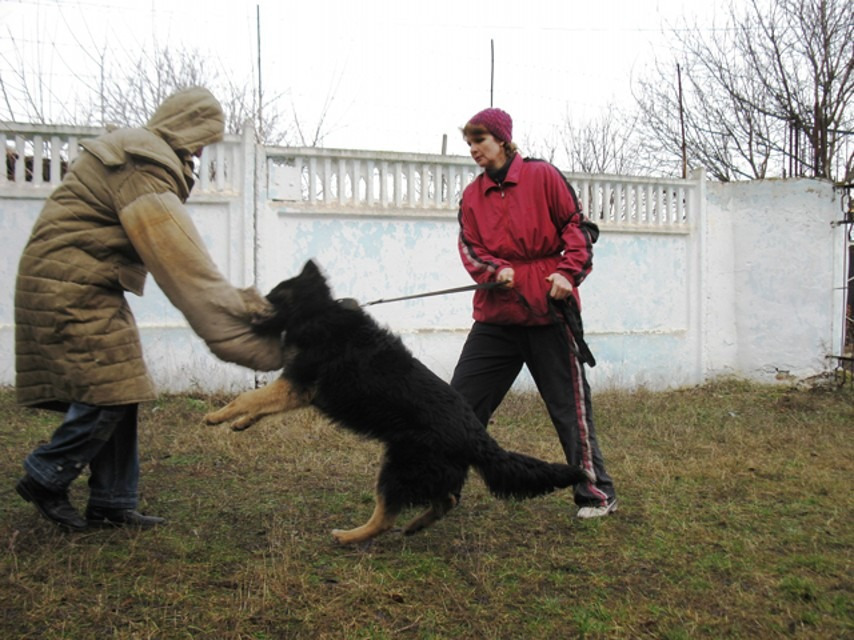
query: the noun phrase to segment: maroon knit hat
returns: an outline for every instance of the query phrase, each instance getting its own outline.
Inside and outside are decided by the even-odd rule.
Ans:
[[[499,141],[508,142],[512,142],[512,119],[510,115],[504,111],[498,108],[487,108],[474,115],[469,121],[469,125],[481,125]]]

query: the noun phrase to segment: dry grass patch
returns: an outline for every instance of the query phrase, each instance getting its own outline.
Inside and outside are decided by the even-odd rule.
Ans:
[[[525,502],[501,502],[488,495],[478,477],[471,477],[460,506],[429,530],[407,539],[392,532],[359,549],[336,547],[328,531],[360,524],[370,515],[379,447],[336,428],[310,410],[265,420],[243,434],[202,425],[201,416],[226,398],[168,397],[144,409],[141,417],[142,509],[169,517],[169,526],[150,532],[100,531],[68,536],[55,531],[13,492],[22,459],[38,440],[49,437],[57,416],[17,408],[10,390],[0,393],[2,468],[0,539],[3,549],[0,577],[0,638],[166,638],[257,639],[507,638],[840,638],[852,636],[852,462],[854,450],[854,388],[808,391],[731,382],[665,393],[599,393],[596,399],[596,418],[604,454],[621,496],[621,512],[603,521],[577,522],[568,491]],[[563,455],[538,397],[515,394],[500,410],[489,430],[503,445],[555,461]],[[86,498],[82,480],[71,493],[78,505]]]

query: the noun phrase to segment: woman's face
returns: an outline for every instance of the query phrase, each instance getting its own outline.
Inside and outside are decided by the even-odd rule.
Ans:
[[[507,158],[503,143],[496,140],[494,136],[488,133],[476,133],[466,137],[465,140],[469,146],[471,156],[481,168],[486,169],[497,170],[504,166]]]

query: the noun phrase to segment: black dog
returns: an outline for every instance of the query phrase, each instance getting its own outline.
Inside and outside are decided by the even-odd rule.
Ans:
[[[235,429],[245,429],[262,416],[311,404],[347,429],[385,443],[385,452],[376,487],[376,508],[367,523],[352,530],[333,530],[334,537],[342,544],[363,542],[391,528],[399,514],[405,507],[427,505],[427,510],[406,525],[404,533],[413,534],[443,517],[456,503],[471,466],[477,470],[492,493],[501,498],[524,498],[542,495],[586,480],[582,470],[563,464],[548,463],[526,455],[504,451],[488,433],[461,396],[412,355],[397,336],[378,325],[354,300],[335,301],[319,268],[309,260],[300,275],[279,284],[266,296],[275,309],[275,315],[258,323],[257,331],[283,334],[283,376],[265,387],[242,394],[222,409],[204,417],[210,425],[229,421]]]

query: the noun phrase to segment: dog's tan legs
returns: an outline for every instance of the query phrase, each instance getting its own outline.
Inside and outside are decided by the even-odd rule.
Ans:
[[[449,495],[444,498],[431,501],[430,507],[420,515],[408,523],[402,532],[406,535],[411,535],[416,533],[431,525],[446,515],[448,511],[454,507],[457,503],[457,498],[453,495]]]
[[[384,498],[378,493],[376,499],[376,504],[374,512],[368,521],[362,526],[349,530],[333,530],[332,534],[339,543],[344,545],[361,543],[370,539],[390,529],[393,525],[398,515],[399,511],[389,510],[386,505]]]
[[[242,393],[223,408],[208,414],[203,418],[207,424],[217,424],[230,421],[232,430],[242,430],[248,428],[263,416],[287,411],[306,406],[310,400],[309,393],[296,391],[285,379],[280,377],[264,387]]]

